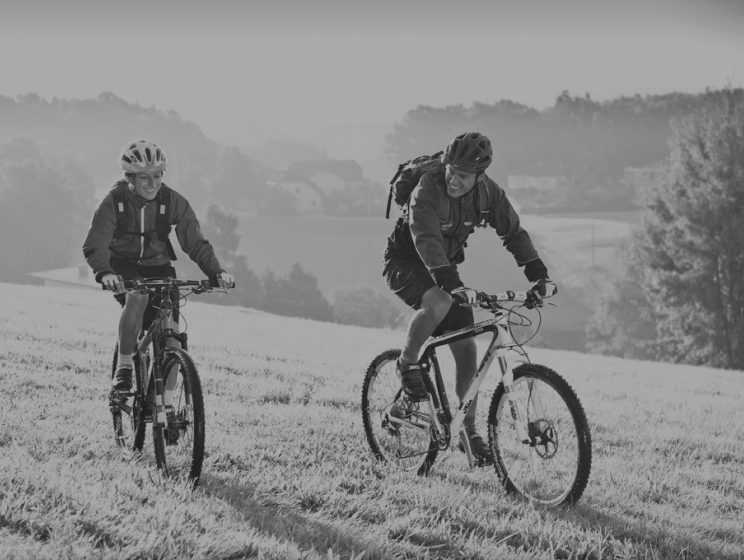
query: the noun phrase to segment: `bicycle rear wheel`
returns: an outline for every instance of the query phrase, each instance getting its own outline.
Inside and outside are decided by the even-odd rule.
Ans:
[[[389,422],[386,413],[401,394],[400,382],[396,369],[396,363],[401,351],[393,348],[382,353],[373,360],[366,371],[362,389],[362,414],[365,433],[369,444],[375,456],[382,461],[388,462],[406,471],[415,471],[423,476],[428,473],[438,453],[439,449],[431,439],[428,416],[420,412],[419,408],[424,403],[416,403],[411,406],[409,421],[396,426]]]
[[[204,453],[205,427],[203,396],[200,380],[195,366],[190,356],[184,350],[172,349],[166,353],[161,366],[164,384],[164,399],[166,421],[163,425],[153,421],[153,438],[157,466],[169,476],[187,476],[194,485],[198,483],[201,472]]]
[[[548,506],[555,506],[576,502],[581,496],[587,484],[591,467],[591,436],[584,410],[574,391],[562,377],[547,367],[534,364],[523,364],[514,369],[514,381],[511,394],[514,398],[519,425],[516,421],[502,382],[498,385],[492,399],[488,416],[489,443],[495,459],[496,470],[507,492],[518,494],[533,502]]]
[[[140,376],[138,368],[135,364],[132,392],[135,396],[115,400],[109,397],[109,405],[112,416],[115,439],[117,446],[141,452],[144,442],[145,432],[145,422],[140,399],[137,396]],[[115,347],[112,363],[111,378],[115,375],[118,359],[118,343]]]

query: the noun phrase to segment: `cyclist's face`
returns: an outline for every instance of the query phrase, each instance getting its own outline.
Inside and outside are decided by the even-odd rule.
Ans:
[[[135,193],[139,196],[148,200],[154,200],[162,183],[163,171],[157,171],[155,172],[141,172],[133,174],[132,179]]]
[[[471,191],[475,185],[477,174],[475,173],[469,173],[458,170],[449,164],[445,165],[445,180],[447,188],[447,193],[450,197],[455,198],[461,197]]]

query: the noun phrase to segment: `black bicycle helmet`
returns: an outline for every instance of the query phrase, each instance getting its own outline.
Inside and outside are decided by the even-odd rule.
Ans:
[[[442,160],[444,164],[449,164],[457,169],[467,173],[483,173],[491,163],[493,153],[490,140],[484,135],[477,132],[467,132],[458,136],[450,142],[446,149]]]

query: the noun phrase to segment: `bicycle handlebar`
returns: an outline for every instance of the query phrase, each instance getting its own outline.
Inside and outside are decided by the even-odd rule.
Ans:
[[[485,309],[494,310],[502,308],[501,303],[516,303],[525,304],[528,308],[543,307],[543,300],[552,297],[555,293],[546,294],[545,296],[540,296],[532,290],[527,291],[509,291],[492,294],[488,294],[484,292],[477,292],[477,298],[476,305]]]
[[[184,288],[192,288],[193,293],[202,293],[212,291],[217,286],[208,279],[198,280],[181,280],[173,278],[161,278],[157,279],[144,279],[124,280],[123,282],[125,291],[144,292],[154,289],[163,287]],[[102,284],[102,290],[111,290]]]

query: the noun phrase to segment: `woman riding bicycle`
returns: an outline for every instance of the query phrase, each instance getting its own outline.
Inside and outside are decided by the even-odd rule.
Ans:
[[[93,217],[91,225],[83,245],[83,253],[98,282],[115,292],[117,300],[123,307],[118,330],[118,368],[112,380],[112,390],[127,391],[132,387],[133,354],[138,334],[143,327],[147,328],[153,317],[151,302],[147,295],[129,292],[125,294],[123,281],[138,278],[155,278],[176,277],[171,261],[177,259],[167,236],[173,225],[181,248],[213,282],[223,289],[234,287],[234,278],[222,268],[211,245],[203,236],[196,216],[189,202],[180,194],[161,181],[167,165],[165,155],[156,144],[148,140],[136,140],[125,145],[120,156],[120,162],[125,178],[118,182],[101,202]]]
[[[504,191],[484,173],[492,160],[492,148],[488,137],[476,132],[469,132],[452,139],[442,156],[443,170],[425,173],[411,194],[408,205],[388,240],[384,255],[383,275],[392,291],[416,312],[409,323],[405,341],[397,367],[404,393],[390,414],[398,417],[413,402],[427,399],[418,355],[427,337],[472,325],[473,315],[471,308],[460,306],[452,299],[473,303],[476,292],[463,286],[456,266],[464,261],[464,248],[468,237],[482,221],[494,228],[527,277],[536,293],[544,297],[549,280],[546,267],[538,255],[527,232],[520,226],[519,219]],[[473,337],[450,345],[456,365],[456,393],[461,399],[476,371],[476,346]],[[464,421],[473,453],[482,465],[492,463],[493,459],[487,445],[474,428],[476,404],[474,400]]]

